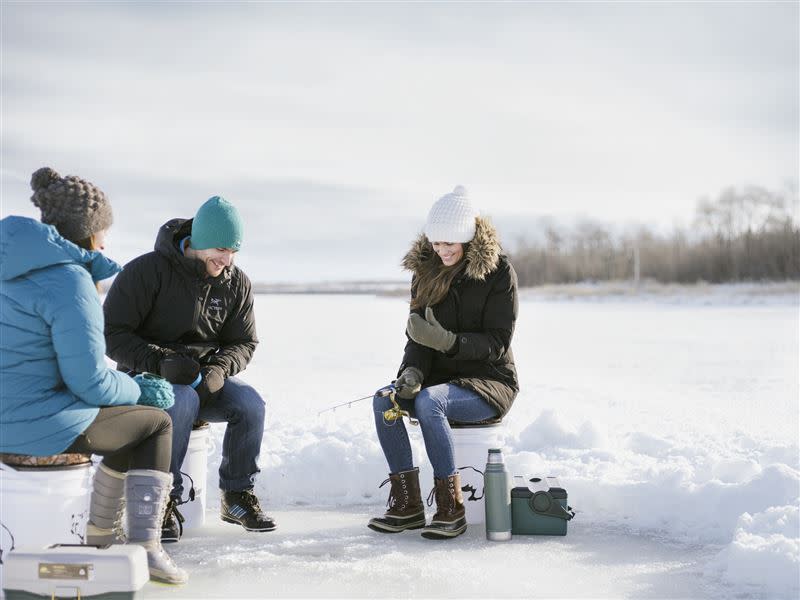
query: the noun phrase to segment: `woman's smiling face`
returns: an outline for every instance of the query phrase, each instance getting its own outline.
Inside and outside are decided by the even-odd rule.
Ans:
[[[459,243],[437,242],[432,243],[434,250],[440,258],[445,266],[452,266],[458,263],[463,257],[464,253],[463,244]]]

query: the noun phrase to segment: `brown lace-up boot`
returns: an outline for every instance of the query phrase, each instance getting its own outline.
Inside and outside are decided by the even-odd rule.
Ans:
[[[389,498],[387,504],[388,508],[383,517],[372,518],[368,524],[369,528],[382,533],[394,533],[410,529],[418,529],[425,526],[425,517],[419,482],[419,471],[417,467],[409,471],[405,471],[390,475],[388,479],[383,482],[380,487],[390,482],[391,486]]]
[[[421,535],[429,539],[447,539],[456,537],[466,532],[467,524],[461,487],[460,474],[456,473],[444,479],[434,479],[434,488],[428,498],[428,504],[431,505],[431,497],[435,494],[437,510],[430,524],[424,528]]]

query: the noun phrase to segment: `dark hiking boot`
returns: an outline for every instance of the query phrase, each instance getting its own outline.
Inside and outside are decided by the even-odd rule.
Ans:
[[[173,543],[179,541],[183,532],[183,524],[185,519],[178,509],[179,502],[178,499],[170,497],[165,512],[161,533],[161,543]]]
[[[424,508],[419,483],[419,471],[417,467],[411,470],[393,474],[379,486],[391,482],[390,494],[387,504],[388,508],[383,517],[372,518],[368,524],[369,528],[382,533],[394,533],[410,529],[418,529],[425,526],[425,519]]]
[[[251,489],[237,492],[223,492],[221,502],[221,517],[223,521],[241,525],[246,531],[261,532],[271,531],[276,528],[276,524],[272,518],[264,514],[257,498]]]
[[[460,478],[460,474],[456,473],[444,479],[434,479],[434,488],[428,498],[429,506],[435,493],[437,510],[430,524],[422,530],[421,535],[428,539],[448,539],[456,537],[464,533],[467,528]]]

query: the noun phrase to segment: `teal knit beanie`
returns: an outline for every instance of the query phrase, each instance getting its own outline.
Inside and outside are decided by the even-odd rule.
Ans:
[[[236,251],[240,250],[243,233],[243,225],[237,210],[231,203],[219,196],[214,196],[207,200],[199,209],[193,219],[190,244],[192,248],[199,250],[214,248],[228,248]]]

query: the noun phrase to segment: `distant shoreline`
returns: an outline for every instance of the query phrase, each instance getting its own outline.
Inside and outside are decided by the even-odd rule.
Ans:
[[[713,284],[705,282],[693,284],[663,283],[652,281],[645,281],[636,286],[633,282],[623,281],[549,285],[520,289],[520,298],[524,300],[553,301],[639,301],[675,304],[732,304],[736,305],[759,304],[779,304],[800,305],[800,281],[766,282],[742,282]]]
[[[253,283],[253,293],[258,294],[284,295],[311,294],[336,294],[359,295],[397,295],[408,294],[410,281],[326,281],[324,282],[302,283],[269,283],[257,282]]]
[[[710,302],[729,301],[740,304],[764,301],[774,301],[800,304],[800,281],[768,282],[744,282],[713,284],[702,282],[694,284],[661,283],[653,281],[645,281],[636,286],[632,281],[605,281],[568,284],[553,284],[541,286],[520,288],[520,298],[524,300],[565,301],[633,300]],[[257,283],[253,285],[254,293],[261,295],[366,295],[400,297],[407,297],[409,293],[409,282],[391,281],[370,282],[366,281],[344,282],[295,283],[281,283],[277,284]]]

